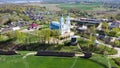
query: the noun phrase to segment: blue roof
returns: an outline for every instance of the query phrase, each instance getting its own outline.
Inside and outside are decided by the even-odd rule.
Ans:
[[[50,29],[54,29],[58,30],[62,27],[61,26],[59,22],[52,21],[50,24]]]
[[[58,26],[60,25],[60,23],[55,21],[52,21],[51,24]]]

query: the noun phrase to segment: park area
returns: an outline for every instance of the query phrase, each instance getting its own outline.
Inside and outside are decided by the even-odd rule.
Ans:
[[[48,57],[43,56],[45,57],[41,56],[36,56],[30,55],[32,56],[27,56],[24,58],[23,58],[26,54],[31,53],[33,52],[27,51],[20,51],[20,53],[19,51],[20,55],[8,56],[3,56],[5,55],[0,56],[0,67],[3,68],[17,68],[15,67],[20,68],[35,68],[33,67],[40,68],[97,68],[95,67],[100,68],[104,68],[108,67],[106,57],[101,55],[95,55],[92,57],[88,59],[86,59],[78,57],[52,57],[48,56],[50,57],[46,56]],[[112,66],[116,66],[117,65],[113,62],[114,61],[110,59],[110,62]]]

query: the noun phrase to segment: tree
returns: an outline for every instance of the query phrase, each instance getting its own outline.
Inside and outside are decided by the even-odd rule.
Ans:
[[[56,42],[56,40],[58,44],[59,41],[60,31],[56,30],[51,30],[51,37],[53,37],[54,41],[55,44]]]
[[[118,20],[120,20],[120,13],[116,15],[115,18]]]
[[[22,14],[19,15],[20,17],[21,18],[25,21],[29,21],[30,19],[30,18]]]
[[[38,36],[44,45],[48,40],[48,44],[49,43],[50,37],[50,29],[44,29],[42,30],[37,32],[38,34]]]
[[[91,35],[90,36],[90,41],[94,42],[96,39],[96,37]]]
[[[95,27],[95,25],[94,25],[90,27],[90,33],[96,34]]]
[[[24,43],[25,41],[25,37],[26,39],[27,35],[19,31],[15,31],[14,36],[16,38],[16,42],[19,43]]]
[[[14,14],[15,15],[10,15],[9,20],[12,22],[21,20],[20,19],[20,17]]]
[[[109,26],[107,22],[105,22],[102,24],[102,28],[105,32],[107,35],[109,32]]]
[[[38,24],[40,24],[40,21],[38,20],[33,21]]]
[[[119,31],[120,33],[120,28],[116,28],[118,27],[114,28],[113,27],[112,32],[116,33],[115,34],[116,37]]]
[[[114,44],[115,43],[114,45],[119,46],[120,46],[120,41],[119,40],[115,40]]]
[[[91,26],[89,30],[90,35],[90,39],[91,41],[95,41],[96,38],[95,33],[96,35],[95,26]]]
[[[5,24],[9,22],[9,18],[7,16],[4,16],[0,17],[0,22],[1,24]]]

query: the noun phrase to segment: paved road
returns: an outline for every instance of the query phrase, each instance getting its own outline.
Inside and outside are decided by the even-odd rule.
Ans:
[[[109,55],[109,57],[114,58],[119,58],[120,56],[120,48],[116,47],[114,47],[115,51],[116,49],[118,53],[114,55]],[[113,48],[112,45],[105,44],[101,42],[98,42],[101,44],[110,48]]]

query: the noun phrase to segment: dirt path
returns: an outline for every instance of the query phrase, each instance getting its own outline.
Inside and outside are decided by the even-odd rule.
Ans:
[[[75,64],[77,63],[78,57],[76,57],[75,60],[70,68],[74,68]]]
[[[27,56],[34,55],[38,52],[30,52],[32,53],[27,53],[26,55],[21,58],[25,59]]]

